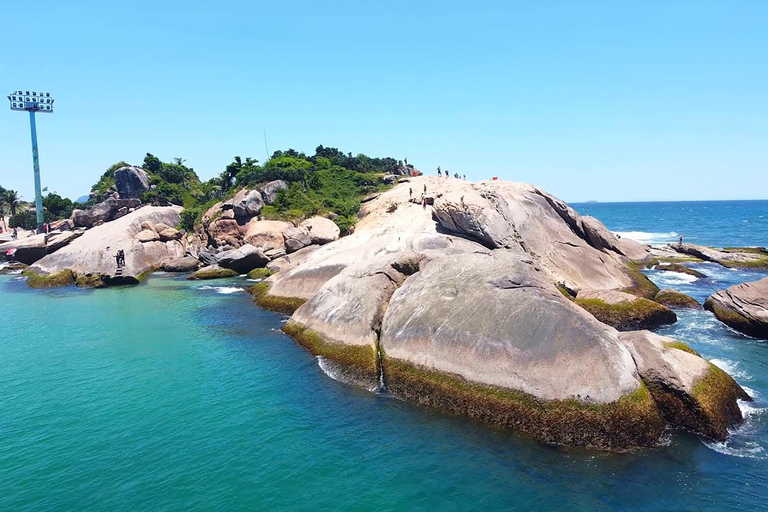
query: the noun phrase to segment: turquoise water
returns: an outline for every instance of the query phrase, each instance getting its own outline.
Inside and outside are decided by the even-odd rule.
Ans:
[[[448,416],[339,383],[325,375],[313,357],[279,331],[283,317],[257,309],[241,288],[249,284],[241,278],[202,284],[157,275],[140,287],[88,291],[75,289],[31,290],[16,276],[0,276],[3,315],[0,324],[0,511],[271,510],[696,510],[765,510],[768,493],[768,415],[763,413],[768,392],[768,344],[746,338],[714,321],[707,313],[682,313],[680,323],[665,330],[687,341],[704,356],[727,368],[756,398],[745,425],[735,431],[729,443],[709,444],[683,432],[669,435],[663,446],[634,454],[615,454],[557,449],[459,417]],[[650,276],[661,284],[675,287],[703,299],[711,290],[766,274],[725,270],[704,264],[700,268],[711,277],[696,281],[672,274]],[[628,225],[625,231],[647,231],[646,225]]]

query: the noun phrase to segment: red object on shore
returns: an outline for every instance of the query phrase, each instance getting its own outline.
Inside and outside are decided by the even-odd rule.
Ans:
[[[493,179],[491,180],[496,180],[499,178],[495,176],[491,178]]]

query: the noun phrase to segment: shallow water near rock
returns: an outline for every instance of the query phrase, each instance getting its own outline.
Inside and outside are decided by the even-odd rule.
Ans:
[[[0,334],[0,510],[184,510],[215,511],[260,510],[460,510],[483,509],[540,510],[762,510],[768,490],[768,343],[744,337],[721,324],[708,312],[678,310],[679,322],[660,331],[681,339],[735,377],[756,399],[741,406],[748,420],[724,443],[706,443],[682,432],[669,435],[661,447],[636,453],[616,454],[553,448],[506,431],[394,400],[384,393],[356,388],[327,377],[318,361],[279,330],[285,318],[259,309],[241,289],[253,284],[243,277],[200,283],[164,275],[152,277],[142,286],[97,290],[29,290],[19,276],[0,276],[0,293],[4,307]],[[674,288],[702,301],[713,291],[767,273],[734,271],[708,264],[693,266],[710,277],[698,280],[680,274],[648,272],[660,286]]]

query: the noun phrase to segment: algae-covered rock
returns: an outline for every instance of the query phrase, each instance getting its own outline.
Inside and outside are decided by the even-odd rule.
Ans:
[[[0,275],[11,274],[15,274],[20,272],[24,270],[29,266],[25,264],[16,262],[18,263],[11,263],[6,265],[0,266]]]
[[[768,339],[768,276],[758,281],[732,286],[725,290],[720,290],[706,299],[704,308],[714,313],[719,320],[731,327],[745,334],[759,338]]]
[[[249,279],[265,279],[271,275],[272,275],[272,271],[266,268],[256,268],[247,273]]]
[[[239,272],[226,268],[222,268],[216,265],[212,265],[199,269],[192,274],[186,279],[193,280],[205,280],[225,278],[238,276]]]
[[[676,322],[677,318],[676,314],[667,307],[652,300],[634,296],[623,292],[599,290],[586,290],[578,293],[575,303],[582,307],[602,322],[621,331],[625,331],[641,329],[651,329]]]
[[[75,284],[79,288],[104,288],[108,285],[104,281],[101,276],[92,274],[86,275],[77,276]]]
[[[264,281],[249,288],[248,291],[253,297],[255,302],[261,307],[268,310],[289,315],[298,309],[307,300],[299,297],[274,296],[269,293],[270,287],[270,282]]]
[[[728,428],[743,421],[737,400],[751,400],[744,390],[729,376],[719,368],[703,359],[678,341],[646,331],[621,333],[620,337],[631,350],[640,375],[649,389],[666,420],[673,426],[692,431],[713,439],[722,441],[728,436]]]
[[[71,270],[64,270],[60,272],[49,274],[40,272],[30,268],[24,271],[23,275],[27,277],[27,285],[31,288],[51,288],[69,286],[73,285],[75,282],[75,276]]]
[[[687,295],[671,289],[661,289],[656,295],[653,300],[658,303],[672,308],[702,309],[702,305],[698,301]]]
[[[682,273],[693,276],[697,278],[706,278],[707,276],[703,273],[688,267],[679,263],[671,262],[665,263],[660,263],[655,266],[656,270],[663,271]]]

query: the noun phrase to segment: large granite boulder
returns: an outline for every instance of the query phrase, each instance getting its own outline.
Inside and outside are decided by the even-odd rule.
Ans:
[[[246,218],[256,216],[261,213],[263,206],[263,202],[261,194],[259,191],[255,190],[250,191],[246,189],[243,189],[236,194],[232,202],[233,206],[234,216],[240,218]]]
[[[283,234],[286,229],[293,227],[291,223],[280,221],[259,220],[254,218],[245,227],[245,233],[243,239],[244,243],[250,244],[260,248],[266,253],[274,254],[278,257],[286,254],[285,240]]]
[[[693,419],[706,401],[710,417],[723,419],[716,427],[706,428],[707,421],[671,420],[650,393],[631,348],[615,329],[601,322],[561,292],[618,292],[631,311],[636,296],[621,292],[636,289],[638,278],[630,261],[594,221],[586,222],[559,200],[530,185],[499,182],[472,183],[419,176],[364,203],[355,233],[310,251],[305,248],[269,264],[277,273],[251,288],[255,300],[264,307],[294,314],[283,329],[348,380],[388,391],[404,399],[511,427],[552,443],[623,450],[657,443],[668,425],[694,429],[711,438],[722,438],[722,425],[734,425],[741,419],[732,413],[743,393],[736,385],[730,392],[709,394],[703,401],[688,400],[684,409]],[[424,189],[436,199],[432,208],[409,202],[409,188]],[[665,359],[670,374],[685,374],[689,362],[673,357]],[[701,372],[686,378],[694,384],[693,395],[701,388]],[[642,299],[664,315],[675,315],[664,306]],[[725,382],[718,376],[712,386]],[[707,365],[697,355],[697,365]]]
[[[200,265],[198,259],[192,256],[184,256],[184,257],[175,259],[165,264],[163,270],[167,272],[181,273],[186,272],[194,272]]]
[[[736,285],[724,290],[720,290],[706,299],[704,308],[714,313],[718,319],[734,329],[753,337],[768,339],[768,277],[760,280]]]
[[[284,239],[285,248],[287,253],[292,253],[312,244],[312,240],[305,230],[303,229],[291,226],[287,228],[282,232]]]
[[[281,190],[287,190],[288,186],[286,182],[282,180],[275,180],[266,184],[259,189],[263,199],[263,202],[268,205],[273,205],[277,196],[277,193]]]
[[[96,225],[114,220],[120,217],[121,210],[126,213],[131,209],[138,208],[142,203],[137,199],[124,199],[108,198],[108,199],[86,210],[74,210],[72,214],[71,219],[76,227],[83,227],[90,228]]]
[[[143,242],[137,239],[137,235],[142,232],[142,222],[148,221],[154,224],[161,222],[173,226],[180,222],[180,207],[157,207],[147,206],[111,222],[94,227],[84,232],[81,236],[55,252],[44,257],[29,268],[29,272],[44,276],[58,275],[65,271],[70,272],[77,278],[88,276],[94,281],[108,285],[119,284],[136,284],[149,272],[160,268],[170,261],[184,256],[185,252],[182,243],[178,241],[165,242],[157,241]],[[118,273],[115,256],[120,249],[125,252],[125,266]]]
[[[322,245],[337,240],[340,235],[340,229],[333,221],[327,218],[314,216],[304,221],[299,226],[306,231],[310,238],[312,244]]]
[[[121,199],[127,199],[138,198],[141,194],[149,189],[149,175],[143,170],[137,167],[129,166],[118,168],[114,173],[115,186]]]
[[[270,261],[261,249],[249,244],[246,244],[237,249],[230,250],[220,253],[217,257],[218,266],[231,269],[241,274],[246,273],[255,268],[264,267]]]

